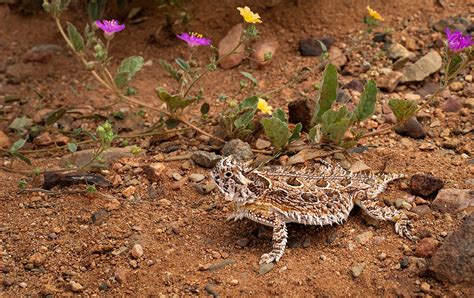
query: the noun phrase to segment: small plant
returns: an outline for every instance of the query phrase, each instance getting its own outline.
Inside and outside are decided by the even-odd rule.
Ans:
[[[283,149],[289,144],[294,141],[299,139],[303,124],[299,123],[290,131],[285,113],[282,109],[276,109],[272,114],[271,118],[263,118],[261,121],[264,131],[266,135],[270,140],[275,148],[279,151]]]
[[[359,102],[353,111],[349,111],[347,107],[343,106],[337,110],[331,109],[337,97],[338,82],[337,81],[337,70],[334,65],[328,64],[324,71],[320,89],[312,120],[314,126],[309,132],[309,140],[317,143],[321,142],[332,143],[344,147],[350,147],[355,145],[359,137],[363,135],[361,132],[355,132],[352,126],[367,119],[374,113],[377,93],[377,88],[374,80],[369,80],[364,87]],[[352,138],[347,138],[346,135],[350,129],[356,135]]]

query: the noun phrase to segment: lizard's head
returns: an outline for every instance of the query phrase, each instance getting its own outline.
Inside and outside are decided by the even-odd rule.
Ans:
[[[212,170],[211,175],[214,181],[222,193],[225,194],[226,198],[239,203],[242,203],[253,197],[253,193],[249,189],[249,185],[253,182],[244,176],[246,170],[241,163],[237,162],[231,155],[220,160]]]

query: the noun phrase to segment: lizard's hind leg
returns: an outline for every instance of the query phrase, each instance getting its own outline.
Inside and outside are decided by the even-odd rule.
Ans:
[[[373,198],[355,202],[367,215],[378,220],[390,221],[395,222],[395,229],[396,233],[403,237],[406,237],[411,240],[417,240],[416,236],[412,235],[413,226],[410,220],[407,215],[394,208],[393,206],[383,206],[379,205],[384,203],[377,198]]]
[[[276,219],[274,223],[273,230],[273,247],[272,251],[261,256],[260,264],[266,263],[277,262],[283,255],[286,247],[288,234],[287,233],[286,223],[280,220]]]

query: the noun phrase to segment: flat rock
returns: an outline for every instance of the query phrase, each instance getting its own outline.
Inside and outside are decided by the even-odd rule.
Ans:
[[[268,148],[271,146],[271,142],[270,142],[266,140],[261,139],[257,139],[256,143],[255,144],[255,148],[260,150]]]
[[[265,264],[261,264],[259,268],[259,274],[262,275],[263,275],[269,272],[274,268],[275,264],[273,263],[263,263]]]
[[[433,210],[438,211],[444,213],[449,213],[454,214],[459,212],[469,207],[474,207],[474,190],[464,189],[443,189],[438,192],[438,194],[433,202],[432,201],[431,207]]]
[[[409,82],[419,81],[423,81],[427,77],[432,74],[440,70],[442,66],[442,57],[436,51],[432,50],[413,64],[406,66],[402,71],[404,75],[401,80],[402,83]]]
[[[449,98],[441,105],[441,109],[446,112],[458,112],[463,106],[462,100],[458,97],[457,96],[453,96]]]
[[[142,168],[147,177],[150,182],[157,182],[162,180],[166,167],[163,163],[154,163],[150,164],[147,164],[142,166]]]
[[[255,69],[258,69],[271,63],[277,51],[278,47],[278,41],[274,40],[258,40],[252,44],[251,48],[252,50],[251,55],[250,66]]]
[[[101,157],[102,163],[95,162],[90,166],[96,166],[102,168],[105,166],[108,166],[115,161],[123,157],[133,157],[137,155],[132,154],[133,146],[129,146],[121,148],[113,147],[106,150],[102,153]],[[78,167],[88,164],[95,153],[95,149],[89,149],[85,150],[78,151],[72,154],[65,155],[60,159],[59,164],[62,167],[66,167],[69,165],[74,165]],[[144,150],[138,154],[140,155],[144,155]]]
[[[444,183],[442,179],[432,176],[432,175],[420,173],[421,174],[416,174],[411,177],[410,182],[410,192],[415,195],[423,197],[428,197],[433,195],[437,193],[444,185]]]
[[[423,127],[418,121],[415,117],[411,118],[401,125],[395,128],[395,132],[400,135],[404,136],[408,136],[415,139],[422,139],[426,137],[426,133]]]
[[[334,43],[335,42],[334,38],[330,37],[323,37],[321,38],[307,38],[300,40],[299,45],[299,50],[302,56],[320,56],[323,52],[323,50],[321,46],[321,42],[325,45],[328,51],[329,51],[331,47]]]
[[[354,265],[353,265],[350,270],[351,271],[351,275],[355,278],[359,277],[365,268],[366,267],[366,263],[358,263]]]
[[[398,85],[401,80],[403,76],[403,73],[396,71],[390,71],[388,74],[381,76],[377,78],[377,85],[380,89],[385,90],[389,92],[393,92]]]
[[[474,214],[472,214],[466,218],[460,228],[447,238],[445,239],[444,243],[440,246],[431,259],[428,266],[428,270],[433,273],[436,278],[444,283],[456,284],[463,283],[470,285],[474,284]]]
[[[192,153],[191,158],[197,165],[207,168],[213,168],[222,157],[212,152],[202,151],[196,151]]]
[[[335,46],[333,46],[328,50],[329,58],[330,60],[331,58],[331,63],[337,67],[339,69],[341,69],[347,62],[347,57],[343,52],[342,50]]]
[[[188,178],[191,181],[196,183],[201,181],[205,179],[205,176],[201,174],[197,173],[192,173],[194,174],[190,174]]]
[[[395,60],[402,58],[408,57],[412,57],[415,55],[407,49],[402,45],[398,43],[394,43],[390,45],[389,45],[386,50],[387,51],[387,55],[390,59]]]
[[[247,161],[253,158],[253,153],[249,144],[239,139],[233,139],[225,144],[221,150],[221,154],[224,156],[228,156],[232,155],[236,160],[243,161]]]
[[[43,45],[39,45],[35,46],[23,55],[22,60],[24,62],[33,62],[46,63],[52,58],[53,54],[57,53],[61,53],[63,51],[62,47],[59,46],[54,44],[41,44]]]
[[[121,284],[122,284],[126,283],[130,274],[130,271],[127,269],[121,268],[117,268],[114,274],[114,276],[115,280]]]
[[[229,56],[222,59],[219,64],[223,69],[229,69],[235,67],[241,63],[245,56],[245,45],[241,44],[236,50],[235,48],[239,43],[242,33],[243,29],[243,25],[240,23],[231,28],[226,35],[218,44],[218,55],[219,59],[227,55]],[[234,53],[229,55],[228,54],[235,49]]]

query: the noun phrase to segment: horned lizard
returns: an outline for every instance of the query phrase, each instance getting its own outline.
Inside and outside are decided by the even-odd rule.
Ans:
[[[415,240],[411,233],[413,227],[407,216],[391,206],[386,206],[378,197],[390,182],[403,177],[405,175],[382,173],[375,174],[359,173],[354,173],[344,170],[340,165],[332,165],[323,161],[313,169],[301,168],[270,167],[259,169],[252,169],[230,156],[220,160],[211,172],[212,177],[220,190],[230,200],[235,203],[236,210],[228,219],[239,220],[245,218],[273,228],[273,248],[271,252],[262,255],[260,263],[278,262],[285,251],[288,236],[286,223],[298,223],[308,225],[322,225],[342,224],[348,217],[355,204],[371,217],[380,220],[387,220],[395,222],[395,230],[399,235]]]

